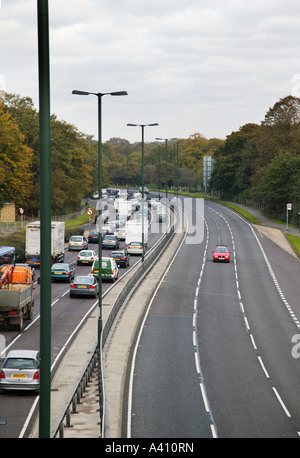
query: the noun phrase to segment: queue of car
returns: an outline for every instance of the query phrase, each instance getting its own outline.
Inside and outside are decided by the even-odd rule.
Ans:
[[[88,248],[88,243],[99,243],[99,233],[96,229],[89,233],[88,237],[81,235],[74,235],[70,237],[67,250],[72,251],[79,251],[76,261],[77,265],[87,265],[89,269],[85,275],[75,275],[75,269],[71,263],[62,262],[54,263],[51,268],[51,282],[64,281],[70,283],[69,293],[70,297],[91,297],[96,299],[99,293],[99,258],[94,250]],[[40,355],[38,351],[34,350],[12,350],[7,355],[2,365],[0,372],[0,391],[9,390],[20,390],[38,392],[39,388],[40,375],[39,371],[40,365]],[[116,221],[108,223],[108,212],[103,212],[102,217],[102,221],[104,224],[102,234],[102,247],[114,250],[107,255],[101,258],[101,280],[106,280],[114,282],[118,279],[119,273],[119,267],[128,267],[130,256],[126,247],[120,249],[119,244],[120,240],[125,240],[125,226],[126,218],[120,216]],[[98,196],[95,192],[94,198],[97,200]],[[134,204],[136,210],[139,206]],[[149,190],[144,189],[145,193]]]

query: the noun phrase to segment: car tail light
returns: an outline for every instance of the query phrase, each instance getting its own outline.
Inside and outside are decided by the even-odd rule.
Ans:
[[[75,288],[75,284],[71,284],[70,287],[70,288],[74,289]]]
[[[113,275],[114,274],[114,270],[111,270],[111,274]]]
[[[33,377],[33,380],[38,380],[39,378],[39,372],[38,371],[36,372],[35,373]]]
[[[79,261],[80,257],[80,256],[78,256],[77,258]]]
[[[90,285],[90,289],[95,289],[95,286],[94,285]]]
[[[0,377],[1,379],[5,379],[5,376],[4,371],[1,371]]]
[[[91,260],[94,260],[94,257],[91,257]]]
[[[122,260],[126,260],[126,257],[122,257]]]
[[[66,275],[70,275],[70,272],[68,271],[64,274]]]

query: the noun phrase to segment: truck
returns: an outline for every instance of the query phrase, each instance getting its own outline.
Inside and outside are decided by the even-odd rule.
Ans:
[[[0,247],[0,326],[12,326],[18,330],[21,331],[23,327],[24,319],[32,319],[34,306],[33,291],[33,278],[34,274],[31,268],[26,265],[19,265],[15,264],[15,251],[13,247]]]
[[[121,216],[126,216],[128,220],[129,219],[132,213],[132,205],[131,201],[125,200],[120,200],[118,206],[118,214]]]
[[[29,266],[34,267],[40,267],[40,221],[37,221],[27,224],[26,229],[26,235],[25,250],[26,262]],[[52,263],[63,262],[65,256],[64,252],[65,234],[65,222],[51,222],[51,257]]]
[[[141,219],[137,220],[133,219],[127,221],[125,226],[126,230],[125,245],[127,246],[127,250],[129,245],[133,243],[138,243],[142,244],[142,229],[143,223]],[[148,242],[148,223],[146,219],[144,219],[144,247],[146,247]]]

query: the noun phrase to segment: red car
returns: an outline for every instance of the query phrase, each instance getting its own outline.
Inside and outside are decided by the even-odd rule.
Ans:
[[[231,251],[229,251],[226,245],[217,245],[215,250],[213,252],[212,250],[213,256],[213,261],[219,261],[230,262],[230,259]]]

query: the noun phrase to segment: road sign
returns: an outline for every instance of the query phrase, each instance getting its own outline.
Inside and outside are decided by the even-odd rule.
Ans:
[[[89,208],[87,211],[87,213],[89,216],[93,214],[93,210]]]
[[[287,203],[287,210],[292,210],[292,203]]]
[[[20,215],[21,214],[25,213],[24,212],[24,209],[23,208],[19,208]]]

